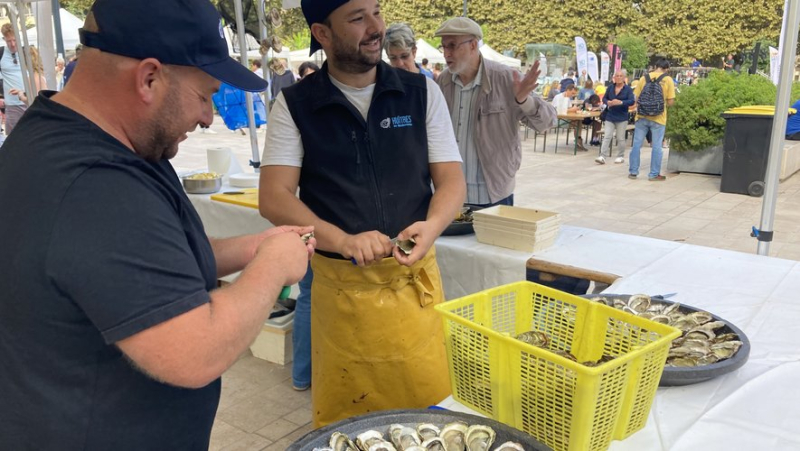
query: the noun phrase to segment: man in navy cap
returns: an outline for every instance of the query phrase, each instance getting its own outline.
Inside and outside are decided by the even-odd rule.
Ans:
[[[207,0],[97,0],[80,33],[85,47],[72,79],[62,92],[41,92],[0,153],[0,207],[10,220],[0,221],[0,386],[0,449],[129,450],[206,450],[220,395],[220,376],[256,338],[283,286],[297,282],[304,273],[315,241],[306,244],[301,238],[311,227],[279,227],[260,234],[220,240],[208,238],[169,161],[188,132],[212,122],[211,95],[219,88],[220,80],[247,91],[265,90],[266,82],[229,58],[217,11]],[[217,277],[243,269],[240,279],[226,288],[216,289]]]
[[[311,293],[312,409],[315,426],[367,412],[395,408],[425,407],[439,402],[450,393],[441,319],[432,307],[444,300],[433,243],[454,218],[463,201],[465,188],[460,159],[444,99],[433,81],[422,75],[392,68],[380,60],[386,26],[377,0],[303,0],[301,4],[312,35],[311,52],[324,48],[328,60],[321,69],[282,91],[273,107],[262,164],[259,201],[262,214],[275,224],[313,224],[320,249],[311,261],[314,278]],[[414,239],[416,244],[408,255],[395,246],[391,239]]]

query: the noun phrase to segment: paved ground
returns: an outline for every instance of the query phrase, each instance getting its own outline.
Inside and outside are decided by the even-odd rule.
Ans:
[[[650,182],[646,179],[650,150],[649,146],[642,149],[642,170],[638,180],[627,179],[627,164],[596,165],[597,147],[573,156],[572,150],[564,147],[562,134],[558,153],[554,152],[554,139],[548,138],[546,152],[542,153],[543,139],[538,137],[536,153],[533,148],[533,134],[523,142],[523,162],[517,177],[515,199],[516,205],[560,212],[565,224],[752,253],[756,252],[756,240],[749,236],[750,228],[760,223],[762,199],[719,192],[720,177],[691,174],[668,174],[665,182]],[[264,362],[247,353],[223,376],[223,393],[212,437],[211,450],[282,450],[311,429],[310,393],[291,390],[291,368]],[[800,261],[800,174],[780,184],[774,225],[775,239],[770,250],[770,256]],[[182,145],[173,165],[182,169],[204,169],[206,165],[205,148],[230,147],[244,168],[251,157],[250,137],[227,131],[218,117],[211,129],[217,134],[194,132]],[[259,145],[263,145],[264,130],[258,133]],[[668,151],[665,150],[663,168],[667,166]]]

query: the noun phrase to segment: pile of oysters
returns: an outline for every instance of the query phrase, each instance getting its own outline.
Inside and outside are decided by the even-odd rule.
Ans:
[[[666,366],[677,367],[693,367],[709,365],[733,357],[743,344],[737,334],[723,331],[726,325],[723,321],[715,321],[713,315],[704,311],[687,312],[682,310],[680,303],[664,303],[657,300],[652,300],[650,296],[642,294],[636,294],[631,296],[626,300],[620,297],[607,297],[599,296],[590,299],[638,316],[675,327],[682,331],[682,336],[673,341],[666,362]]]
[[[315,451],[486,451],[493,449],[495,451],[520,451],[525,449],[519,443],[507,442],[491,449],[495,439],[496,433],[491,427],[483,425],[469,425],[460,421],[447,424],[441,429],[434,424],[426,423],[419,424],[415,427],[394,424],[389,427],[386,435],[376,430],[369,430],[357,435],[354,442],[348,435],[336,431],[331,435],[328,448],[315,448]]]

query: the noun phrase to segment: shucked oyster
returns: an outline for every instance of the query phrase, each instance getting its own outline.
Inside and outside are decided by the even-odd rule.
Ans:
[[[385,441],[382,433],[374,430],[369,430],[357,435],[355,444],[362,450],[368,450],[374,444]]]
[[[466,446],[466,440],[465,435],[468,428],[467,424],[463,422],[456,422],[445,425],[442,429],[440,435],[444,443],[446,451],[464,451]]]
[[[427,440],[431,438],[438,437],[440,433],[440,429],[436,426],[432,424],[426,423],[422,423],[417,426],[416,430],[420,437],[423,441]]]
[[[331,437],[329,442],[329,446],[335,451],[358,451],[358,449],[354,443],[350,439],[347,435],[340,432],[334,432]]]
[[[492,428],[484,425],[471,425],[468,429],[465,435],[467,447],[467,451],[487,451],[495,440],[496,434]]]
[[[397,424],[390,425],[389,434],[393,443],[398,450],[407,450],[422,443],[417,433],[413,428]]]

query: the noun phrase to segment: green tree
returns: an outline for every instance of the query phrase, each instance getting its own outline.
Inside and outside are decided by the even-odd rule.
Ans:
[[[737,53],[750,47],[753,42],[759,39],[777,39],[780,31],[783,5],[783,0],[718,0],[708,1],[686,0],[643,0],[636,2],[641,14],[632,25],[639,35],[644,36],[654,52],[684,63],[690,62],[693,57],[703,60],[708,66],[721,65],[720,59],[729,53]]]
[[[74,15],[79,18],[84,19],[89,12],[91,7],[95,0],[61,0],[60,3],[61,7],[65,9]]]
[[[621,51],[625,52],[625,56],[622,61],[622,65],[631,75],[635,69],[645,68],[648,62],[647,49],[647,45],[642,37],[629,33],[623,33],[616,38],[615,43]]]

